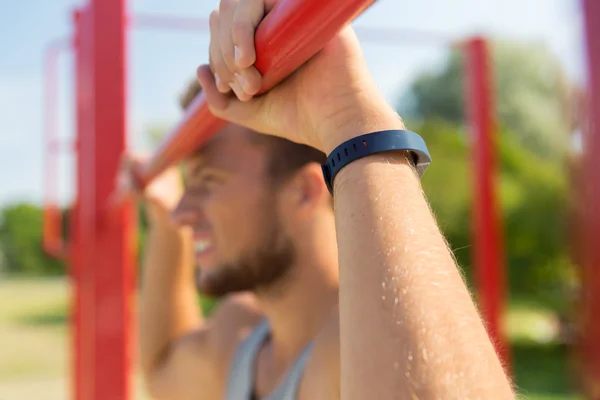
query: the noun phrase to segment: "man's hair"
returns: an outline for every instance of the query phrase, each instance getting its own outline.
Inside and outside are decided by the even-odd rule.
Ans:
[[[322,164],[326,162],[326,157],[324,153],[316,149],[306,145],[300,144],[284,139],[272,136],[262,135],[257,133],[254,142],[266,145],[269,151],[270,160],[268,168],[269,176],[273,183],[277,184],[286,181],[304,166],[312,162]],[[188,85],[186,89],[180,97],[179,102],[182,109],[186,110],[197,96],[202,92],[202,87],[195,78]]]

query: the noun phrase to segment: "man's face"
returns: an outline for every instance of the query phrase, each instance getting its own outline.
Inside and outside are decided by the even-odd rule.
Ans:
[[[173,216],[180,222],[191,226],[194,233],[195,255],[197,266],[197,286],[202,293],[218,296],[237,291],[256,290],[276,282],[288,272],[294,260],[294,247],[281,223],[276,189],[272,186],[266,172],[269,160],[267,149],[264,145],[252,143],[252,133],[233,125],[229,125],[213,138],[208,145],[186,163],[186,191]]]

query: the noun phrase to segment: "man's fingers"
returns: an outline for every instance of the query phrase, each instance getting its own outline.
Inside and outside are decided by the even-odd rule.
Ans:
[[[228,93],[230,89],[229,83],[233,81],[234,78],[232,73],[227,66],[223,58],[220,43],[220,41],[216,38],[220,38],[220,11],[216,8],[210,15],[209,22],[211,38],[209,53],[210,57],[210,66],[215,75],[216,87],[222,93]]]
[[[124,201],[132,196],[137,196],[139,188],[136,185],[135,177],[133,176],[135,169],[141,163],[135,157],[129,154],[125,154],[120,161],[119,168],[116,179],[114,192],[110,195],[109,202],[114,206],[118,206],[124,202]]]
[[[211,108],[212,112],[218,111],[226,109],[229,102],[229,96],[221,92],[217,86],[216,78],[211,71],[211,68],[207,65],[201,65],[197,70],[197,77],[198,81],[202,87],[207,102]]]
[[[237,8],[233,17],[231,28],[231,33],[235,49],[234,49],[236,65],[241,70],[251,67],[256,62],[256,54],[254,41],[255,35],[255,30],[266,14],[265,0],[240,0]]]
[[[261,87],[262,83],[262,77],[258,71],[254,66],[252,66],[240,72],[235,74],[237,80],[244,92],[249,95],[253,96],[258,93]]]
[[[232,73],[237,70],[235,59],[234,44],[231,31],[231,25],[234,13],[235,13],[239,0],[221,0],[219,11],[219,26],[218,28],[220,33],[219,38],[221,53],[225,64]]]
[[[237,98],[233,96],[224,95],[217,90],[212,73],[208,65],[203,65],[198,68],[197,75],[199,82],[202,86],[205,93],[205,98],[213,115],[226,120],[230,122],[245,126],[256,131],[264,133],[269,133],[271,132],[259,123],[265,119],[260,115],[262,109],[263,97],[253,98],[246,101],[241,101]],[[249,96],[243,92],[240,92],[244,96]],[[236,88],[233,90],[240,90]]]

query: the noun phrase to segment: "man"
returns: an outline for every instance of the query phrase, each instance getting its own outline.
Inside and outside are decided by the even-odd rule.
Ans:
[[[168,399],[371,399],[513,399],[512,391],[454,261],[426,203],[418,179],[405,152],[392,151],[355,160],[339,172],[333,181],[334,213],[316,159],[306,159],[281,178],[277,176],[288,157],[302,153],[306,147],[290,147],[290,154],[277,149],[284,142],[267,139],[242,127],[314,147],[329,155],[335,147],[362,134],[404,127],[400,119],[385,102],[368,71],[353,31],[349,27],[293,76],[264,96],[256,97],[262,78],[255,68],[254,31],[274,2],[261,0],[221,0],[220,8],[211,15],[211,65],[199,67],[198,76],[213,114],[233,122],[186,164],[187,187],[171,221],[166,217],[180,188],[164,186],[162,207],[155,196],[149,208],[152,224],[144,270],[141,337],[143,369],[153,396]],[[190,277],[192,237],[195,241],[200,289],[217,294],[251,290],[253,294],[231,294],[210,320],[200,321]],[[330,313],[336,304],[337,257],[340,271],[339,312]]]
[[[312,354],[312,340],[321,332],[318,354],[327,359],[313,374],[311,391],[333,390],[337,398],[338,364],[331,361],[339,359],[338,347],[328,343],[337,332],[337,319],[331,318],[338,296],[337,248],[331,198],[324,183],[320,166],[326,157],[320,151],[279,138],[263,136],[240,126],[230,125],[187,161],[185,167],[186,189],[182,190],[177,171],[171,170],[152,183],[145,191],[146,208],[150,225],[143,270],[140,338],[142,367],[150,393],[158,399],[197,399],[250,398],[251,391],[261,398],[279,388],[294,387],[299,381],[299,376],[285,385],[278,385],[298,363],[297,357]],[[197,303],[195,288],[205,294],[223,297],[222,303],[211,320],[203,321]],[[190,86],[181,103],[185,109],[201,89],[197,83]],[[253,370],[254,358],[258,360],[255,385],[244,381]],[[263,340],[252,347],[240,348],[241,342],[250,337]],[[245,357],[253,356],[251,365],[242,366]],[[267,315],[270,331],[262,320]],[[245,390],[245,397],[234,396]]]

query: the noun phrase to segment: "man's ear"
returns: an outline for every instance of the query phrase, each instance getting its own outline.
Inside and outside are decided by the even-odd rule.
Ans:
[[[329,193],[325,184],[322,172],[321,167],[318,163],[309,163],[298,170],[286,185],[286,191],[288,196],[288,201],[290,201],[292,206],[301,210],[311,211],[320,206],[329,199]]]

